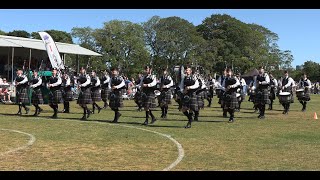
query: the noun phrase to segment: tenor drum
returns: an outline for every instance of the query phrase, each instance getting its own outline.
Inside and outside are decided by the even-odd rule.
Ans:
[[[279,99],[280,103],[289,103],[291,100],[291,93],[289,92],[280,92],[279,95]]]
[[[301,98],[305,96],[304,89],[299,89],[297,90],[296,91],[296,96],[299,98]]]

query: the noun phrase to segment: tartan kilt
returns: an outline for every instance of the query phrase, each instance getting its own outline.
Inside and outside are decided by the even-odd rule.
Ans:
[[[235,109],[239,108],[238,98],[236,96],[236,92],[232,92],[231,94],[229,93],[225,93],[223,97],[223,102],[224,100],[223,106],[224,104],[224,109]]]
[[[142,97],[142,106],[147,109],[151,109],[156,108],[157,104],[156,106],[155,95],[153,91],[150,91],[146,93],[146,96],[144,100]]]
[[[17,103],[29,103],[29,99],[27,86],[26,88],[22,88],[18,91],[17,92],[17,96],[16,100],[17,98]]]
[[[110,93],[109,100],[109,104],[110,108],[119,108],[123,107],[122,91],[111,91]]]
[[[69,88],[64,88],[63,91],[63,98],[65,102],[73,101],[73,93],[71,89]]]
[[[198,106],[200,107],[204,107],[204,91],[202,91],[198,93],[197,96]]]
[[[78,101],[77,99],[77,104],[81,105],[92,104],[91,92],[90,88],[86,88],[86,89],[81,90],[79,94]]]
[[[266,104],[271,104],[271,102],[269,98],[269,92],[267,88],[266,89],[262,89],[257,91],[256,96],[254,102],[254,104],[263,104],[261,105]]]
[[[134,101],[138,104],[142,104],[141,92],[139,91],[137,91],[134,96]]]
[[[44,103],[42,93],[40,88],[38,89],[33,89],[31,101],[32,104],[42,104]]]
[[[107,101],[109,98],[111,90],[108,88],[102,88],[101,91],[101,98],[103,101]]]
[[[297,96],[298,100],[301,101],[310,101],[311,100],[310,97],[310,89],[308,89],[304,91],[304,96]]]
[[[271,100],[275,100],[276,94],[276,90],[273,88],[271,88],[269,96],[270,101]]]
[[[92,88],[91,91],[91,96],[93,104],[94,102],[98,102],[101,101],[101,94],[99,88]]]
[[[199,110],[199,106],[197,96],[195,92],[191,94],[188,94],[189,98],[190,98],[189,101],[185,101],[184,98],[181,100],[182,104],[182,108],[186,109],[190,109],[194,111],[198,111]]]
[[[54,90],[56,91],[51,92],[53,91],[50,91],[49,96],[49,104],[60,104],[63,100],[62,94],[61,90]]]
[[[163,90],[160,95],[159,97],[160,103],[161,107],[162,106],[166,105],[171,104],[171,96],[172,94],[170,89],[166,90]]]

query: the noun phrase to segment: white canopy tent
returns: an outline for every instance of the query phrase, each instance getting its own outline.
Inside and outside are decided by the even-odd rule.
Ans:
[[[42,40],[26,38],[19,37],[9,36],[0,35],[0,48],[3,47],[11,48],[12,50],[11,61],[12,61],[11,65],[12,71],[12,76],[11,76],[13,79],[13,69],[14,49],[17,48],[25,48],[29,49],[29,69],[30,67],[32,49],[46,51],[45,46]],[[75,44],[71,44],[65,43],[56,42],[57,47],[60,53],[67,54],[83,55],[94,56],[103,56],[100,54]],[[65,56],[61,58],[65,61]],[[8,63],[9,61],[9,55],[8,57]]]

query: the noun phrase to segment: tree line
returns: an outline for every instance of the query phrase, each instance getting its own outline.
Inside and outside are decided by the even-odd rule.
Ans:
[[[139,24],[128,21],[113,20],[104,23],[102,28],[94,29],[90,27],[74,27],[70,33],[56,30],[46,30],[56,42],[74,43],[72,38],[77,39],[79,45],[102,54],[102,57],[90,57],[80,56],[80,66],[84,66],[89,65],[92,69],[101,70],[106,69],[111,66],[118,66],[122,72],[130,76],[135,75],[141,71],[143,66],[147,64],[152,64],[156,72],[160,71],[165,67],[171,68],[176,65],[189,64],[200,67],[199,70],[206,74],[220,73],[224,68],[229,67],[233,68],[235,72],[243,74],[259,66],[264,66],[267,71],[270,71],[277,76],[282,75],[282,70],[286,69],[292,72],[296,76],[302,75],[302,70],[299,72],[294,70],[291,65],[294,58],[289,50],[281,50],[277,43],[279,39],[278,35],[267,28],[257,24],[244,23],[235,18],[225,14],[214,14],[209,17],[205,18],[200,25],[196,26],[186,20],[176,16],[164,18],[157,16],[153,16],[147,21]],[[21,29],[6,33],[0,30],[0,34],[30,38],[41,39],[37,32],[29,33]],[[68,66],[76,67],[75,55],[68,55],[66,61]],[[314,78],[319,78],[319,74],[313,74]],[[305,64],[306,67],[309,68],[309,64]]]

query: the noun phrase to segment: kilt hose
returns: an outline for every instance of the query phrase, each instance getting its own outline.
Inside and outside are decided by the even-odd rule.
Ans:
[[[91,92],[90,88],[82,88],[79,94],[78,101],[77,99],[77,104],[81,105],[80,106],[88,104],[92,104]]]
[[[109,101],[109,105],[111,109],[115,109],[123,107],[122,91],[120,90],[114,90],[116,91],[112,91],[110,92]]]
[[[32,94],[31,103],[34,105],[42,104],[44,103],[41,89],[39,87],[38,89],[34,89],[32,90]]]
[[[182,108],[185,109],[189,109],[193,111],[199,111],[198,97],[196,94],[196,92],[191,92],[193,93],[188,93],[181,99],[182,103]]]
[[[100,89],[98,88],[91,88],[91,95],[92,101],[93,103],[98,102],[102,100],[101,97]]]
[[[161,107],[166,106],[168,106],[168,104],[171,104],[171,96],[172,94],[170,89],[164,89],[166,90],[162,90],[160,96],[159,95],[160,105]]]
[[[22,103],[26,104],[29,103],[28,88],[26,87],[22,87],[18,89],[17,92],[17,102],[18,104]]]
[[[255,105],[259,105],[262,104],[260,105],[270,104],[271,102],[269,98],[269,92],[267,88],[263,88],[263,89],[258,88],[256,91],[256,94],[254,102]]]
[[[59,90],[50,90],[49,97],[49,104],[57,105],[58,104],[62,103],[63,99],[61,90],[57,89]]]

